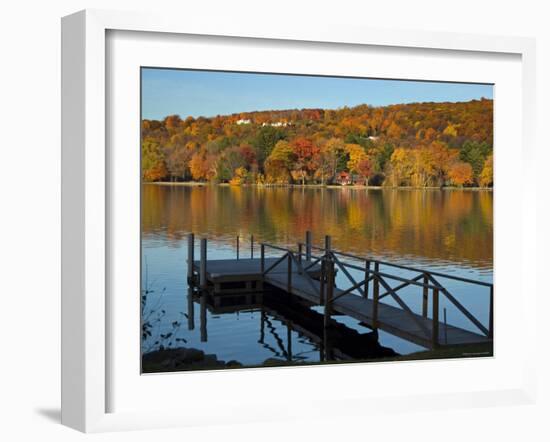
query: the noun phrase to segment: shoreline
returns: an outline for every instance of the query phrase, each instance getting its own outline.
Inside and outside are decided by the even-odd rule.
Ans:
[[[220,183],[194,182],[189,181],[185,182],[141,182],[142,185],[172,186],[197,187],[240,187],[271,188],[314,189],[342,189],[365,190],[428,190],[432,191],[437,190],[475,191],[488,191],[493,192],[493,188],[477,187],[459,187],[445,186],[441,187],[433,186],[425,187],[403,186],[368,186],[356,184],[357,185],[336,185],[308,184],[304,185],[298,184],[250,184],[232,185],[228,183]]]

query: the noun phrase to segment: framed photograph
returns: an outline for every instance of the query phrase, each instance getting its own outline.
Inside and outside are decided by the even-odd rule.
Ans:
[[[200,20],[184,25],[169,17],[84,10],[63,19],[63,133],[62,422],[83,431],[101,431],[230,422],[335,415],[323,404],[338,403],[336,414],[363,414],[406,407],[444,408],[531,402],[534,393],[533,324],[524,306],[535,303],[533,281],[523,276],[534,244],[534,202],[523,186],[533,160],[534,44],[530,39],[339,28],[324,33],[315,29],[214,27]],[[521,337],[514,325],[523,323]]]

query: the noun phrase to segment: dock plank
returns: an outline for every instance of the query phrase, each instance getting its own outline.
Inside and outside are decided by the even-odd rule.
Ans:
[[[380,329],[426,347],[432,347],[431,331],[432,327],[432,320],[417,314],[411,314],[399,308],[380,302],[378,306],[378,318],[376,326]],[[372,299],[367,299],[355,294],[347,294],[337,298],[344,290],[335,287],[334,294],[333,311],[349,316],[370,326],[374,326],[373,315],[373,307],[374,303]],[[459,345],[490,342],[490,339],[484,336],[455,326],[439,323],[439,345]],[[319,281],[312,281],[316,288],[316,293],[306,279],[304,275],[292,274],[292,282],[291,293],[319,305]],[[282,273],[267,274],[265,282],[283,290],[287,290],[287,275]],[[423,325],[426,330],[420,327],[419,323]]]

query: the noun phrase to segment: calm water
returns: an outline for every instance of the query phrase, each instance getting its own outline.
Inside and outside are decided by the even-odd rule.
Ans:
[[[235,360],[245,365],[259,365],[267,359],[318,362],[320,357],[319,345],[312,336],[289,327],[285,319],[285,313],[273,308],[252,308],[224,314],[206,313],[206,327],[199,327],[200,307],[198,302],[188,303],[186,278],[187,232],[208,237],[208,258],[234,258],[236,253],[236,236],[240,236],[241,256],[249,256],[251,233],[257,243],[264,241],[292,247],[303,240],[306,229],[313,232],[314,242],[320,245],[324,234],[331,235],[333,247],[338,250],[447,273],[492,283],[493,227],[493,195],[490,191],[430,190],[387,190],[299,188],[266,188],[244,187],[143,185],[142,221],[143,287],[150,290],[146,312],[155,309],[154,319],[162,311],[161,318],[155,325],[153,335],[144,345],[144,351],[161,335],[172,332],[180,340],[172,344],[197,348],[226,361]],[[488,324],[488,292],[486,288],[442,280],[448,289],[484,324]],[[379,343],[402,355],[419,351],[421,347],[380,331]],[[442,298],[440,318],[445,312],[448,323],[475,331],[475,327]],[[337,316],[337,321],[345,325],[341,330],[364,338],[370,330],[349,318]],[[411,288],[400,292],[413,311],[420,312],[419,289]],[[336,281],[341,288],[349,285],[341,273]],[[194,319],[195,327],[189,331],[190,319]],[[310,319],[314,329],[317,320],[314,315]],[[391,304],[390,296],[383,300]],[[396,273],[408,277],[407,272]]]

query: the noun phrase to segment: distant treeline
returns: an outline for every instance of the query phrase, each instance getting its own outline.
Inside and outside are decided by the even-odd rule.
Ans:
[[[456,103],[418,103],[373,107],[366,105],[334,110],[326,109],[312,109],[250,112],[209,118],[188,117],[183,120],[177,115],[168,116],[163,120],[142,120],[142,177],[144,181],[194,181],[238,184],[354,184],[427,187],[432,186],[493,186],[493,100],[482,99]]]

